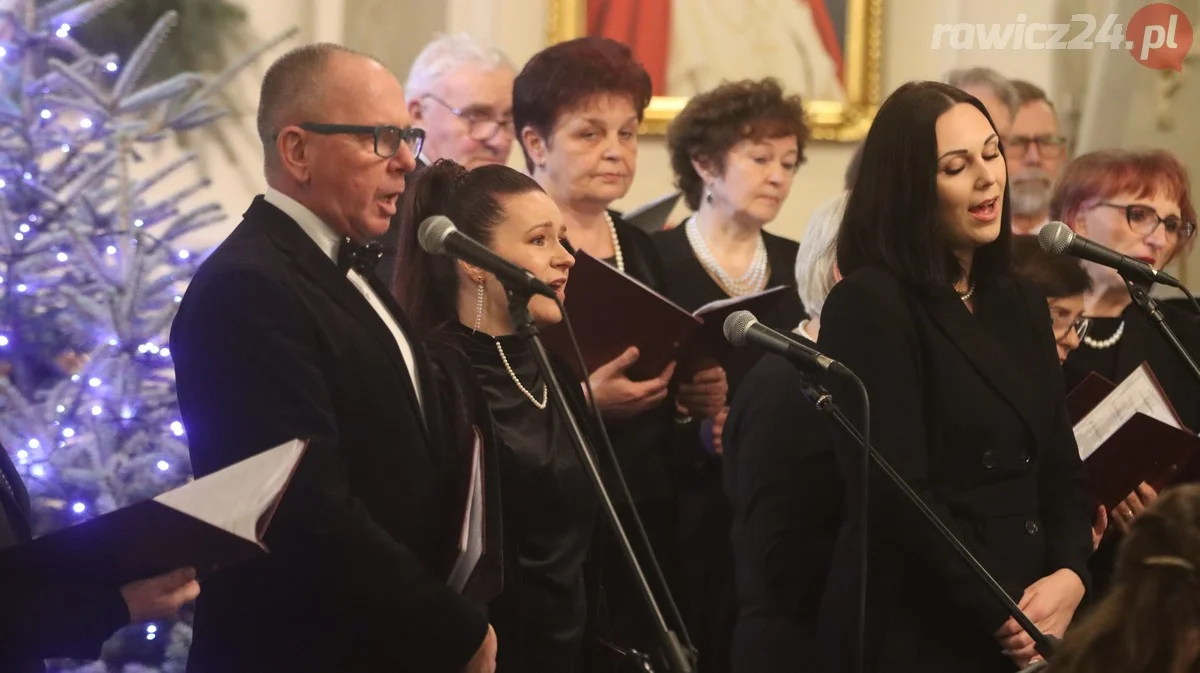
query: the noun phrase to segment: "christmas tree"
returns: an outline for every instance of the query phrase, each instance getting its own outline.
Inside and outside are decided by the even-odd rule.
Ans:
[[[144,169],[148,147],[170,141],[176,134],[210,125],[226,113],[212,99],[247,63],[292,34],[281,35],[212,76],[185,72],[147,83],[144,76],[178,17],[173,11],[163,15],[123,62],[114,54],[92,54],[70,32],[122,0],[0,0],[0,441],[8,449],[32,495],[35,533],[43,534],[128,505],[180,485],[190,478],[187,445],[177,408],[167,334],[185,285],[204,254],[184,247],[184,236],[225,219],[218,204],[188,205],[209,184],[203,178],[164,194],[167,178],[178,181],[197,156],[189,153],[153,171]],[[182,621],[135,626],[118,633],[106,646],[102,663],[59,662],[54,670],[99,671],[183,671],[191,631],[186,616]]]

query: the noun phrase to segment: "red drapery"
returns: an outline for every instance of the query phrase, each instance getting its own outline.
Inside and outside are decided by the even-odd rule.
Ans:
[[[654,95],[665,95],[666,79],[670,32],[670,0],[587,0],[586,34],[609,37],[630,46],[651,77]],[[844,61],[839,37],[830,17],[825,0],[796,0],[808,4],[823,45],[835,64],[839,80],[844,83]]]

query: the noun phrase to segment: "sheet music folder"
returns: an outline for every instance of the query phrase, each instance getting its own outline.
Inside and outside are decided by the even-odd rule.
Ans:
[[[1095,501],[1111,510],[1144,481],[1157,491],[1192,478],[1200,462],[1192,462],[1200,448],[1200,439],[1184,427],[1148,365],[1144,363],[1117,386],[1093,372],[1068,395],[1067,406],[1087,476],[1090,491]]]
[[[96,582],[117,586],[192,565],[200,576],[268,553],[262,539],[307,446],[307,441],[293,440],[155,497],[44,536],[0,552],[0,574],[37,581]]]
[[[632,346],[639,348],[639,358],[626,372],[633,380],[642,380],[658,376],[671,361],[677,361],[677,371],[683,373],[700,370],[711,360],[720,360],[731,347],[723,336],[723,322],[728,315],[741,309],[757,313],[778,298],[776,293],[787,290],[783,285],[754,294],[713,302],[690,313],[639,281],[583,251],[577,251],[575,265],[570,271],[564,304],[589,372],[610,361]],[[576,368],[575,356],[564,322],[541,330],[545,346]],[[575,371],[582,377],[588,373]]]

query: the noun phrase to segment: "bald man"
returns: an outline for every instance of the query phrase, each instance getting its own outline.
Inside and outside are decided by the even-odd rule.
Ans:
[[[331,44],[301,47],[276,60],[263,79],[257,126],[265,151],[267,193],[254,199],[240,224],[199,269],[185,295],[170,333],[180,404],[196,475],[205,475],[296,437],[310,443],[266,537],[267,557],[212,577],[197,604],[189,673],[341,672],[474,673],[494,670],[496,639],[483,613],[446,585],[448,531],[446,480],[438,397],[427,357],[398,306],[369,266],[373,258],[360,244],[385,232],[420,148],[423,132],[412,128],[400,82],[377,61]]]

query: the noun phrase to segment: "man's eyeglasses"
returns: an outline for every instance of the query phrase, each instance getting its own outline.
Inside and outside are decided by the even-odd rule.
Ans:
[[[298,126],[305,130],[324,135],[348,134],[353,135],[372,135],[374,139],[374,153],[380,157],[387,159],[393,157],[398,151],[401,143],[407,144],[414,158],[419,156],[425,137],[425,130],[417,128],[401,128],[389,125],[372,126],[314,123],[303,123]]]
[[[1106,202],[1101,202],[1096,205],[1124,211],[1128,225],[1135,234],[1144,237],[1150,236],[1161,223],[1169,237],[1177,242],[1187,241],[1192,237],[1195,231],[1195,224],[1183,221],[1180,217],[1173,215],[1161,218],[1153,207],[1136,204],[1118,204]]]
[[[1090,319],[1086,317],[1080,317],[1072,321],[1069,315],[1055,315],[1053,318],[1053,329],[1056,340],[1060,340],[1066,337],[1071,329],[1074,329],[1078,338],[1081,339],[1086,335],[1090,326]]]
[[[1056,158],[1064,152],[1068,140],[1062,135],[1044,134],[1035,136],[1011,136],[1004,138],[1004,144],[1012,157],[1025,155],[1030,145],[1036,145],[1039,155],[1048,158]]]
[[[512,118],[496,118],[491,112],[475,108],[460,109],[431,94],[427,94],[423,97],[435,101],[467,124],[469,137],[474,140],[479,141],[489,140],[502,130],[510,135],[514,133],[513,122]]]

